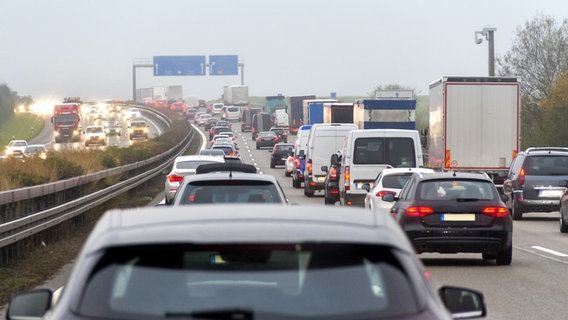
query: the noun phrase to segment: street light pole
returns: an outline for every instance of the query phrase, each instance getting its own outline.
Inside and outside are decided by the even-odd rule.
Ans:
[[[494,32],[498,29],[491,27],[487,27],[480,31],[475,31],[475,40],[476,44],[482,44],[483,38],[478,37],[480,36],[485,37],[485,39],[488,43],[488,64],[489,76],[495,76],[495,64],[494,41]]]

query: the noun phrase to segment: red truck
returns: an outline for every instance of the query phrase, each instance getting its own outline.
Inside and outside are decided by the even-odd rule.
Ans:
[[[53,116],[51,118],[54,127],[55,143],[66,142],[76,142],[81,140],[80,109],[80,103],[76,102],[68,102],[60,104],[54,106]]]

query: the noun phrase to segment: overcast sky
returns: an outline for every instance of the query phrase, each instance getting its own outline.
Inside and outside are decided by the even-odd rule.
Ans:
[[[475,44],[474,33],[486,27],[495,27],[495,55],[502,55],[511,48],[516,28],[540,14],[554,16],[559,24],[568,14],[568,2],[564,0],[478,0],[474,1],[410,0],[287,0],[283,1],[261,0],[90,0],[0,0],[0,83],[5,83],[20,95],[30,95],[35,98],[77,96],[87,99],[132,99],[132,68],[134,61],[151,63],[154,56],[217,55],[237,55],[244,66],[244,81],[251,95],[263,96],[281,93],[287,96],[310,94],[325,96],[335,91],[338,96],[365,96],[377,85],[398,84],[414,88],[418,94],[428,94],[428,84],[445,75],[488,75],[488,43]],[[152,69],[146,68],[137,71],[137,87],[142,88],[183,84],[184,95],[212,99],[221,96],[223,85],[240,84],[241,76],[214,76],[154,77]]]

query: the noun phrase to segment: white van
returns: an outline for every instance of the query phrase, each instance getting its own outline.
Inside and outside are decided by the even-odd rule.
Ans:
[[[350,123],[329,123],[327,124],[319,123],[312,125],[310,132],[306,153],[305,167],[304,172],[304,194],[309,197],[313,196],[315,191],[324,189],[324,185],[326,173],[320,169],[323,166],[329,166],[331,155],[335,153],[343,147],[345,139],[349,132],[357,129],[357,125]]]
[[[361,187],[367,182],[371,188],[378,174],[385,168],[396,168],[423,167],[423,157],[419,134],[417,130],[394,129],[367,129],[363,130],[352,130],[346,137],[341,158],[341,168],[339,186],[340,205],[354,205],[363,207],[366,191]]]
[[[239,106],[227,105],[225,105],[224,107],[223,105],[221,117],[223,120],[232,121],[240,121],[240,115],[241,111]]]

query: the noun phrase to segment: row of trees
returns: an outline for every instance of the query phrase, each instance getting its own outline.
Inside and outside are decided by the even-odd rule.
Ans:
[[[545,16],[541,14],[517,28],[512,48],[506,54],[497,58],[498,74],[504,76],[518,76],[521,80],[522,101],[521,112],[521,145],[522,149],[533,146],[568,146],[568,129],[566,120],[568,115],[568,18],[559,23],[553,17]]]
[[[0,84],[0,126],[6,121],[10,119],[14,113],[14,109],[18,101],[18,97],[16,93],[10,90],[10,88],[5,84]]]

